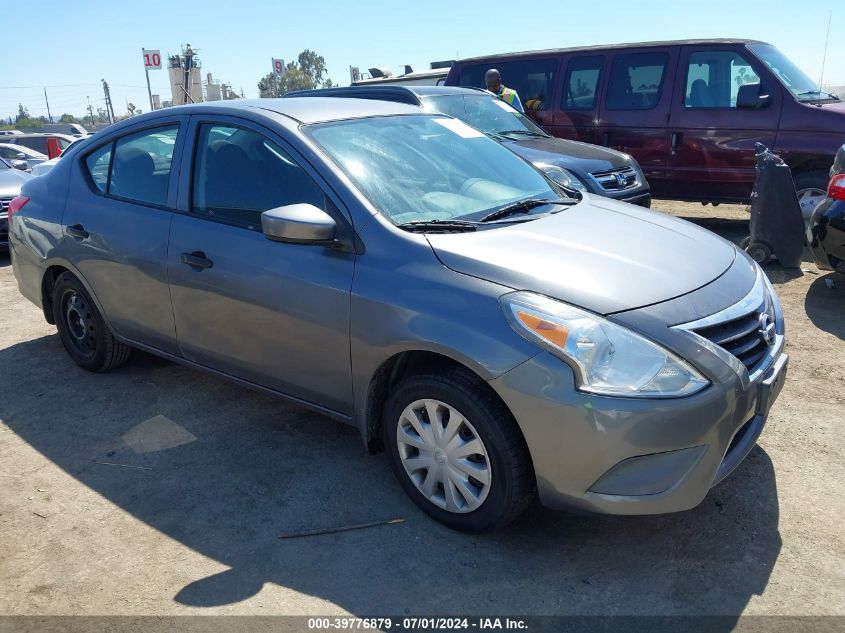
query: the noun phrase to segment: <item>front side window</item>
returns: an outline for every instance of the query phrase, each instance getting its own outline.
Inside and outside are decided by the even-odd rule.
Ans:
[[[508,61],[494,61],[466,66],[461,69],[460,85],[466,87],[477,87],[486,88],[485,75],[488,70],[494,68],[500,71],[502,84],[507,87],[516,90],[526,111],[531,110],[544,110],[549,108],[550,100],[553,96],[555,75],[558,64],[558,58],[537,58]]]
[[[162,206],[166,206],[172,159],[178,133],[178,125],[155,128],[122,137],[116,140],[107,192],[111,195],[138,202]]]
[[[604,61],[604,56],[574,57],[568,64],[564,82],[564,88],[562,104],[562,110],[591,110],[595,108],[600,76]]]
[[[311,125],[304,129],[349,177],[374,206],[396,224],[420,221],[463,219],[474,220],[501,206],[530,197],[548,199],[560,197],[541,173],[502,145],[458,120],[437,116],[412,115],[408,116],[375,117]]]
[[[205,124],[200,127],[194,165],[192,195],[192,211],[225,222],[253,229],[260,229],[262,211],[297,203],[306,203],[325,208],[325,196],[313,179],[280,147],[257,132],[230,126]]]
[[[606,98],[606,106],[608,110],[647,110],[656,107],[660,99],[668,60],[667,53],[634,53],[617,55],[613,60]]]
[[[696,109],[719,108],[736,108],[737,96],[740,86],[751,83],[759,83],[760,79],[746,59],[739,52],[710,50],[691,53],[688,62],[686,86],[684,101],[685,107]]]

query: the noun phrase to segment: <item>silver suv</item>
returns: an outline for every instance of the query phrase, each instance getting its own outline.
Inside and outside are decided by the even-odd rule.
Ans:
[[[71,357],[83,368],[100,372],[121,365],[135,347],[268,391],[356,426],[370,450],[386,450],[401,485],[420,508],[451,527],[472,532],[499,527],[518,516],[536,494],[548,506],[617,514],[662,513],[692,508],[752,450],[785,377],[784,326],[779,301],[761,269],[733,245],[692,224],[588,193],[572,198],[547,175],[487,136],[458,120],[403,104],[359,99],[310,98],[198,104],[133,117],[71,148],[47,176],[32,179],[9,207],[13,269],[22,293],[43,309]]]

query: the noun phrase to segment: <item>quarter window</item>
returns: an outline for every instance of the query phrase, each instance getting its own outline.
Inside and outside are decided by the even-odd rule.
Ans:
[[[192,211],[226,222],[253,229],[260,230],[262,212],[276,207],[305,202],[325,209],[325,196],[317,184],[281,147],[257,133],[249,130],[228,126],[205,124],[200,127],[193,174]]]
[[[152,129],[122,137],[116,141],[107,192],[115,196],[138,202],[162,206],[166,205],[171,166],[179,126],[166,126]]]
[[[485,75],[488,70],[495,68],[500,71],[502,84],[507,87],[516,90],[526,111],[533,110],[544,110],[548,108],[553,95],[555,76],[558,65],[558,58],[541,58],[502,62],[494,61],[465,66],[461,70],[460,85],[466,87],[475,87],[486,88]]]
[[[647,110],[656,107],[660,99],[669,57],[666,53],[634,53],[615,56],[612,66],[606,101],[607,110]]]
[[[750,83],[759,83],[760,79],[746,59],[739,52],[729,51],[701,51],[690,54],[688,63],[684,107],[696,109],[719,108],[735,108],[739,86]]]
[[[567,110],[591,110],[595,108],[600,76],[604,61],[604,56],[591,56],[589,57],[576,57],[569,62],[565,76],[562,109]]]
[[[107,192],[109,169],[112,151],[112,144],[110,143],[99,148],[88,155],[85,160],[88,171],[95,186],[103,193]]]

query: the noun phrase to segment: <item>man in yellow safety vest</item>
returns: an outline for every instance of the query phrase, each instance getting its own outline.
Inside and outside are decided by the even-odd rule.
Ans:
[[[496,95],[501,99],[516,109],[520,112],[524,113],[524,108],[516,91],[505,86],[501,82],[501,77],[499,71],[495,69],[490,69],[485,74],[485,82],[488,90]]]

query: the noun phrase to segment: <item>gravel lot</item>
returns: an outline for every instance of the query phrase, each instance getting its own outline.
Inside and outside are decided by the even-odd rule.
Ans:
[[[826,275],[807,262],[803,272],[767,267],[786,309],[791,373],[758,445],[741,467],[692,511],[674,515],[624,518],[567,515],[533,507],[525,518],[504,532],[480,537],[461,535],[431,522],[402,493],[383,456],[367,456],[354,429],[210,376],[139,352],[116,372],[94,376],[74,366],[38,310],[19,295],[7,255],[0,257],[0,603],[0,614],[449,614],[845,614],[845,432],[845,276],[834,290],[825,286]],[[744,208],[657,202],[656,208],[695,220],[736,241],[748,230]],[[339,534],[280,541],[281,533],[404,517],[405,523]]]

